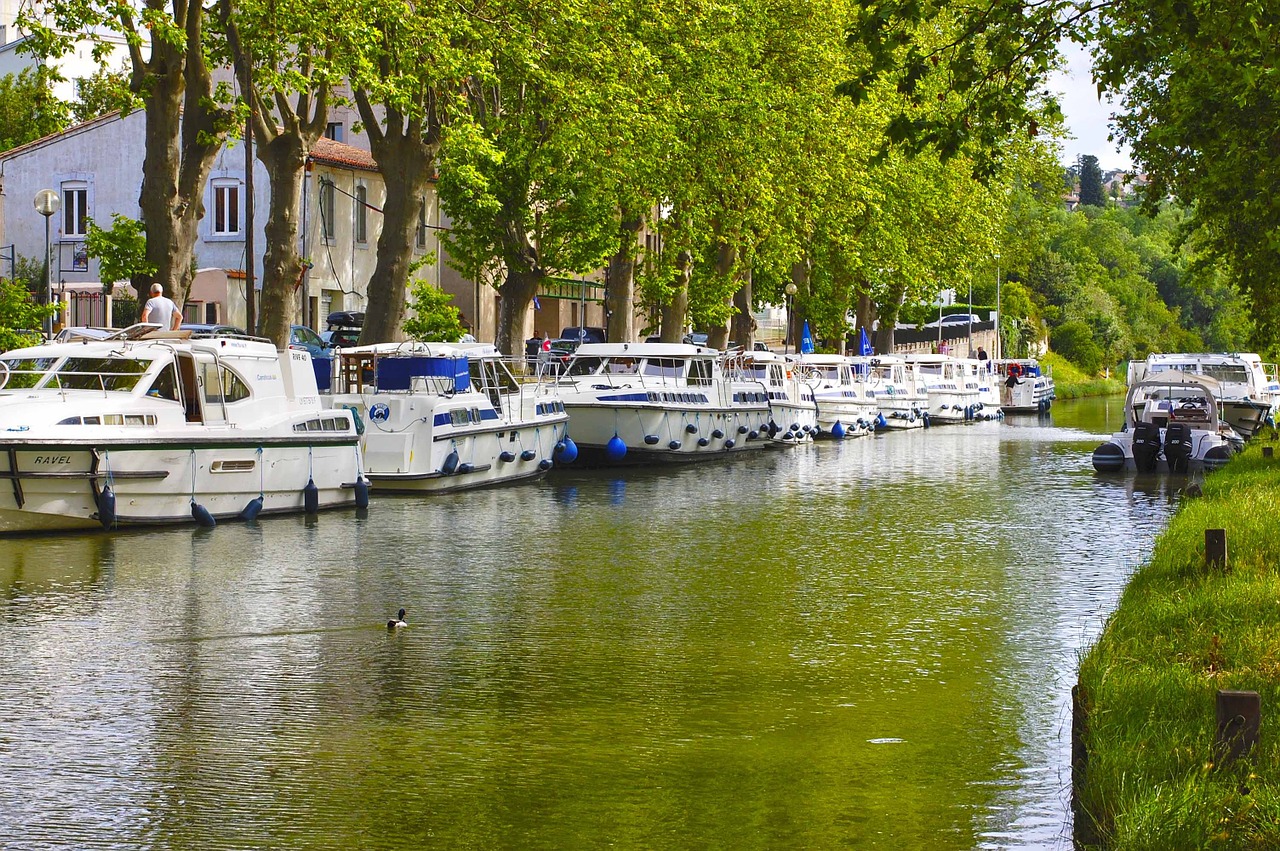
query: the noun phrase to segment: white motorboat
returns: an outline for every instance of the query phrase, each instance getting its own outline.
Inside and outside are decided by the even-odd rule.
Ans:
[[[817,420],[820,431],[819,436],[830,436],[837,439],[869,435],[875,428],[880,415],[872,385],[867,380],[868,370],[864,363],[861,372],[856,372],[851,358],[835,354],[802,353],[790,356],[796,372],[810,384],[817,407]]]
[[[213,526],[220,519],[368,504],[358,437],[351,413],[323,408],[311,359],[305,351],[277,350],[269,341],[240,337],[191,339],[189,332],[160,331],[156,325],[138,325],[107,339],[48,344],[10,351],[0,357],[0,481],[0,533],[85,529],[137,524],[192,522]]]
[[[976,389],[978,393],[978,406],[974,409],[972,420],[995,420],[1004,417],[1000,402],[1000,388],[988,361],[967,358],[960,360],[966,388]]]
[[[929,402],[926,384],[912,365],[902,357],[894,355],[854,356],[855,371],[865,371],[867,384],[873,395],[879,411],[878,427],[898,430],[920,428],[929,425]]]
[[[1280,397],[1280,387],[1275,378],[1275,366],[1270,366],[1270,375],[1258,355],[1250,353],[1152,353],[1143,361],[1130,361],[1127,379],[1131,385],[1148,377],[1157,377],[1168,370],[1205,376],[1217,382],[1220,388],[1223,419],[1244,437],[1251,437],[1268,422],[1273,422],[1277,401]]]
[[[560,397],[571,418],[572,433],[585,462],[612,464],[699,460],[743,452],[765,446],[770,419],[769,402],[764,389],[734,390],[722,375],[718,351],[698,345],[654,343],[592,343],[580,345],[559,380]]]
[[[768,426],[769,441],[782,444],[794,444],[812,442],[819,432],[818,408],[812,383],[782,355],[768,351],[730,352],[723,358],[721,366],[735,396],[763,391],[767,399],[770,415]]]
[[[1242,445],[1243,439],[1220,418],[1219,402],[1220,384],[1206,376],[1167,370],[1131,384],[1125,403],[1125,428],[1092,452],[1093,465],[1100,473],[1127,470],[1183,473],[1200,469],[1214,469],[1225,464]]]
[[[1044,373],[1038,361],[1031,358],[1021,359],[1005,359],[993,361],[1000,394],[1000,408],[1006,413],[1045,413],[1049,411],[1056,394],[1052,376]]]
[[[348,409],[360,415],[366,475],[378,490],[441,493],[535,478],[546,473],[556,461],[572,462],[577,452],[567,433],[568,419],[553,378],[520,383],[508,368],[501,353],[490,344],[392,343],[346,348],[339,351],[335,393],[328,400],[335,409]]]
[[[977,379],[970,375],[964,360],[946,355],[934,354],[911,354],[903,357],[925,387],[928,400],[927,413],[932,424],[970,422],[983,414]]]

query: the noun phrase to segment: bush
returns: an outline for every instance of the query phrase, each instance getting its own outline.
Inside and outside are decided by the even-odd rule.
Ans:
[[[1062,324],[1051,332],[1050,345],[1053,350],[1074,363],[1089,375],[1096,375],[1100,370],[1104,356],[1104,351],[1095,340],[1093,331],[1087,323],[1079,320],[1074,320]]]
[[[458,342],[466,332],[462,325],[459,310],[451,304],[453,296],[425,281],[418,280],[412,285],[409,306],[414,315],[404,320],[403,329],[407,336],[420,342]]]

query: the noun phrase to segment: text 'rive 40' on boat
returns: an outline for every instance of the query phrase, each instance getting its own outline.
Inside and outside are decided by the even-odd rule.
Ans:
[[[223,518],[251,519],[261,513],[297,512],[368,503],[358,439],[351,413],[323,409],[311,358],[305,351],[277,350],[269,341],[240,337],[191,339],[189,331],[163,332],[153,325],[137,325],[104,340],[55,343],[14,350],[0,357],[0,533],[82,529],[129,524],[197,522],[208,526]]]
[[[391,343],[341,349],[338,359],[337,391],[330,399],[335,408],[350,408],[362,417],[365,472],[378,491],[445,492],[494,485],[542,476],[557,462],[570,463],[578,453],[567,433],[568,418],[552,378],[522,383],[515,378],[497,349],[490,344]]]
[[[1164,371],[1157,377],[1149,377],[1131,385],[1125,403],[1125,428],[1093,451],[1093,466],[1100,472],[1130,471],[1183,473],[1201,469],[1215,469],[1227,463],[1242,446],[1244,440],[1220,417],[1219,384],[1211,378],[1175,371]]]
[[[766,442],[770,417],[768,400],[762,390],[735,390],[722,374],[717,350],[695,345],[656,343],[597,343],[580,345],[559,381],[561,397],[571,418],[574,437],[585,461],[593,463],[618,464],[709,459],[762,447]]]

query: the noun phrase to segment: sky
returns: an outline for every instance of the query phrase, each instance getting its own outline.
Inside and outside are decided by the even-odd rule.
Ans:
[[[1051,75],[1048,88],[1060,94],[1060,104],[1069,130],[1076,138],[1063,141],[1062,160],[1065,165],[1073,164],[1079,154],[1091,154],[1097,157],[1102,171],[1131,168],[1132,162],[1128,148],[1118,151],[1116,143],[1108,141],[1108,118],[1114,108],[1108,103],[1099,99],[1090,72],[1090,56],[1085,48],[1065,40],[1059,47],[1068,61],[1067,70]]]

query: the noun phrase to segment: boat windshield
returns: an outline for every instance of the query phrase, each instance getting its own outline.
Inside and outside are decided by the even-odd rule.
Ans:
[[[67,358],[53,376],[53,385],[63,389],[118,391],[130,391],[136,386],[141,376],[150,366],[151,361],[119,358]]]
[[[596,374],[607,360],[599,357],[577,357],[570,364],[567,371],[569,375],[583,376]]]
[[[4,387],[12,389],[25,389],[35,387],[44,377],[57,358],[47,357],[43,358],[4,358],[0,360],[8,370],[7,382],[2,382],[5,377],[0,370],[0,380]]]
[[[1246,367],[1241,364],[1202,364],[1202,373],[1223,383],[1230,383],[1249,384],[1250,376]]]

